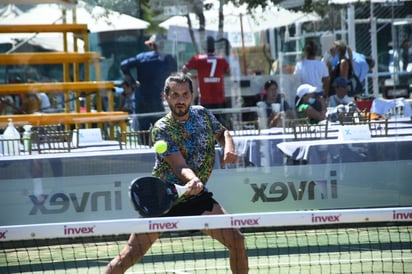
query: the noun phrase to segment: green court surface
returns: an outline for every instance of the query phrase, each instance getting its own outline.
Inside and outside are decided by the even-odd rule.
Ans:
[[[244,231],[249,259],[250,273],[412,273],[412,241],[411,236],[412,226],[380,226],[382,227],[309,229],[302,230],[284,228],[279,230]],[[0,254],[0,273],[101,273],[108,261],[117,255],[126,243],[128,235],[114,238],[89,238],[84,242],[73,241],[65,239],[64,243],[56,244],[42,245],[47,243],[43,241],[31,247],[16,247],[3,249]],[[165,233],[152,247],[141,262],[134,265],[127,273],[230,273],[228,252],[220,243],[196,231],[192,232]]]

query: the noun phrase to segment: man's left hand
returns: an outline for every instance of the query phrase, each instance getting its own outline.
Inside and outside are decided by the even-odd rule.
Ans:
[[[229,151],[225,151],[223,156],[222,163],[223,165],[228,164],[235,164],[237,162],[238,158],[238,154],[235,152]]]

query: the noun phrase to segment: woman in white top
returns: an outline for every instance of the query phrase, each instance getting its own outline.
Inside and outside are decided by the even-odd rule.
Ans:
[[[311,106],[318,111],[326,113],[326,106],[327,104],[324,98],[329,92],[329,71],[325,63],[320,60],[316,59],[316,54],[318,47],[316,43],[312,40],[307,40],[304,47],[304,59],[296,64],[294,72],[295,79],[297,80],[298,84],[308,84],[316,88],[316,97],[315,95],[316,102]]]
[[[315,42],[309,39],[305,44],[304,48],[304,52],[305,58],[301,61],[296,64],[294,72],[295,79],[297,79],[299,84],[308,84],[317,88],[317,93],[328,94],[329,80],[329,72],[327,67],[325,63],[317,59],[316,58],[317,46]]]

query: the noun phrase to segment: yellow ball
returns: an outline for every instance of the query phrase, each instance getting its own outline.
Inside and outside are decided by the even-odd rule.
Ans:
[[[165,152],[167,149],[167,144],[164,140],[160,140],[158,141],[154,144],[154,148],[156,152],[157,153],[161,154]]]

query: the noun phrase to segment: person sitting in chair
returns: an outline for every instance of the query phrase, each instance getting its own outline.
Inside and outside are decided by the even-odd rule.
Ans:
[[[347,105],[351,103],[354,103],[354,99],[348,96],[348,88],[349,82],[345,79],[342,77],[338,77],[334,80],[333,85],[334,90],[335,88],[335,94],[329,97],[329,107],[336,107],[339,105]]]
[[[301,84],[297,89],[296,95],[295,99],[296,111],[298,118],[303,118],[307,117],[310,123],[315,124],[321,121],[326,119],[326,112],[316,110],[315,108],[311,106],[316,100],[315,98],[316,94],[317,88],[308,84]]]
[[[282,127],[282,115],[287,116],[284,118],[290,119],[293,115],[290,107],[287,101],[282,99],[282,95],[278,91],[278,83],[274,80],[267,80],[264,85],[264,92],[262,92],[262,100],[266,105],[266,114],[268,118],[268,128],[275,127]],[[279,104],[279,110],[274,110],[271,104]],[[281,105],[283,100],[283,106]]]

